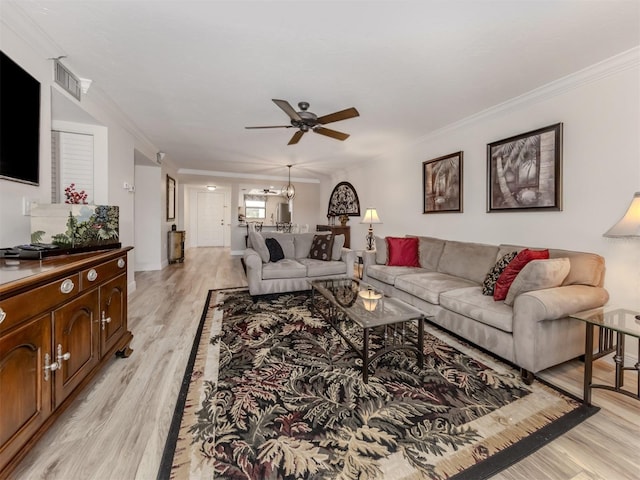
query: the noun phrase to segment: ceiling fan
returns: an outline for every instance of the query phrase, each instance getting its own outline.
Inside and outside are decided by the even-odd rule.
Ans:
[[[301,109],[298,112],[285,100],[272,99],[272,101],[286,113],[290,118],[290,125],[264,126],[244,127],[248,129],[279,128],[290,128],[294,127],[299,129],[293,136],[287,145],[297,144],[305,133],[310,130],[319,134],[343,141],[349,137],[349,134],[344,133],[323,127],[322,125],[347,119],[359,116],[357,109],[353,107],[319,117],[315,114],[308,111],[309,106],[309,102],[299,102],[297,106]]]

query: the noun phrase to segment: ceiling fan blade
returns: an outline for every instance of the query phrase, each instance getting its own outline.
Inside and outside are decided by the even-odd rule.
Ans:
[[[284,125],[280,126],[248,126],[244,128],[246,129],[261,129],[280,128],[292,128],[292,125]]]
[[[319,124],[326,124],[347,119],[359,116],[359,113],[356,108],[352,107],[347,109],[329,114],[318,118],[317,120]]]
[[[300,130],[296,132],[288,143],[288,145],[290,145],[297,144],[300,140],[304,134],[306,132],[304,132]]]
[[[322,127],[317,127],[313,129],[314,132],[320,134],[339,140],[343,141],[347,139],[350,135],[337,131],[329,129]]]
[[[272,99],[272,101],[284,111],[292,120],[301,121],[302,119],[291,105],[285,100]]]

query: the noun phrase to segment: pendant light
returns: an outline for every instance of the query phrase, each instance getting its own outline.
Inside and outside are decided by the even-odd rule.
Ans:
[[[292,165],[287,165],[288,169],[289,169],[288,178],[288,185],[284,188],[283,189],[283,193],[288,200],[292,200],[295,196],[295,188],[291,183],[290,168],[291,170]]]

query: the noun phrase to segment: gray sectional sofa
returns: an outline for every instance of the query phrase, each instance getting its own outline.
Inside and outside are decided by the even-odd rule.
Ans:
[[[249,232],[248,246],[243,255],[243,262],[245,267],[249,291],[252,296],[259,295],[304,290],[310,289],[309,280],[340,277],[352,277],[354,272],[354,264],[356,260],[356,252],[343,247],[344,243],[344,235],[336,235],[334,238],[331,259],[327,261],[308,258],[314,235],[328,235],[332,232],[284,233],[267,233]],[[269,251],[265,244],[265,238],[275,238],[282,248],[284,259],[274,262],[270,261]]]
[[[401,299],[423,311],[432,322],[520,367],[525,381],[532,382],[534,373],[584,354],[585,325],[579,321],[568,318],[570,314],[604,305],[608,300],[608,293],[603,287],[605,270],[604,259],[596,254],[554,249],[549,249],[549,260],[534,260],[521,271],[509,290],[509,294],[504,301],[495,301],[492,296],[482,295],[482,284],[490,270],[503,255],[511,251],[519,251],[525,247],[506,245],[490,245],[446,240],[430,237],[418,237],[420,267],[388,266],[385,238],[376,238],[376,250],[365,252],[363,256],[363,280],[388,294]],[[547,270],[557,285],[545,277]],[[557,275],[562,266],[561,277]]]

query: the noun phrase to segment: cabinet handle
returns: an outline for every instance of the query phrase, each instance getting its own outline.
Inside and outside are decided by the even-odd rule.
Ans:
[[[7,315],[5,311],[1,308],[0,309],[0,324],[5,320]]]
[[[87,279],[92,282],[96,280],[98,276],[97,272],[96,270],[92,268],[87,273]]]
[[[117,265],[119,268],[123,268],[125,265],[125,260],[121,258],[120,257],[117,261]]]
[[[62,361],[67,361],[71,357],[71,353],[67,352],[63,354],[62,351],[62,345],[58,344],[57,350],[57,354],[58,366],[61,366]]]
[[[60,287],[60,289],[61,293],[66,294],[72,292],[75,286],[75,285],[71,279],[65,279],[62,283]]]
[[[46,353],[44,359],[44,380],[47,381],[49,380],[49,374],[50,370],[52,372],[56,370],[60,367],[59,363],[57,362],[50,363],[51,358],[50,357],[48,353]]]
[[[101,326],[102,330],[105,330],[105,326],[106,324],[111,322],[111,317],[106,317],[105,312],[106,311],[102,311],[101,320]]]

